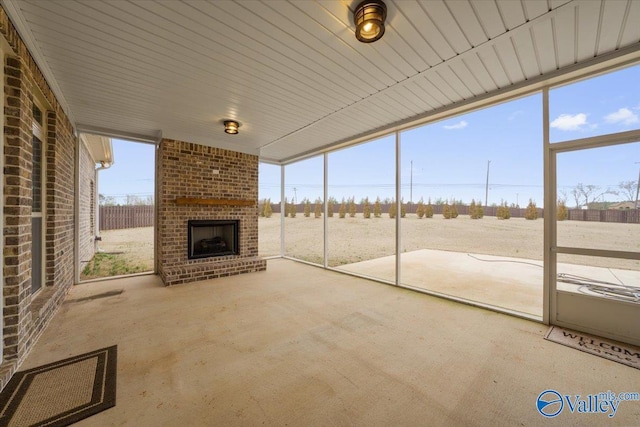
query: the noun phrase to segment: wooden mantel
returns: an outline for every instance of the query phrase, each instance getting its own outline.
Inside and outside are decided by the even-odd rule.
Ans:
[[[203,198],[176,198],[176,205],[215,205],[238,206],[253,206],[257,203],[255,200],[247,199],[225,199]]]

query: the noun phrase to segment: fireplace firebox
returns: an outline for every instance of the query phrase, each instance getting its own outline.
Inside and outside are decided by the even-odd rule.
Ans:
[[[194,259],[234,255],[239,255],[239,242],[238,238],[239,220],[188,220],[188,259]]]

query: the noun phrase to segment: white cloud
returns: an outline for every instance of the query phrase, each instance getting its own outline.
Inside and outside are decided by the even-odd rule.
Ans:
[[[606,122],[612,124],[621,124],[627,126],[640,121],[637,115],[633,112],[627,108],[620,108],[618,111],[611,113],[604,117]]]
[[[550,127],[565,131],[582,130],[583,126],[587,126],[587,115],[583,113],[581,113],[574,115],[566,114],[562,114],[550,123]]]
[[[468,126],[468,122],[467,122],[463,120],[453,125],[444,125],[443,127],[448,130],[461,129],[462,129]]]
[[[516,110],[511,114],[509,115],[508,120],[510,121],[514,120],[519,116],[524,114],[526,113],[522,110]]]

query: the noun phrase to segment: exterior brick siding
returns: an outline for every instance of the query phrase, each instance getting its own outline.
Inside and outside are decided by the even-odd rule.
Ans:
[[[0,33],[14,52],[6,52],[3,59],[4,73],[5,118],[3,153],[5,166],[4,170],[3,253],[3,359],[0,368],[0,389],[4,387],[19,365],[24,360],[36,339],[53,316],[74,280],[74,168],[76,139],[70,122],[8,17],[4,9],[0,7]],[[45,98],[50,108],[46,113],[47,131],[45,137],[46,191],[43,209],[45,216],[45,282],[42,289],[35,297],[31,293],[31,250],[32,232],[31,228],[32,176],[32,106],[36,90]]]
[[[244,273],[265,270],[266,261],[258,257],[258,157],[252,155],[180,141],[163,139],[159,151],[159,173],[158,184],[159,196],[157,229],[159,261],[159,272],[166,285],[171,285]],[[188,260],[187,252],[187,223],[189,219],[204,220],[220,220],[225,219],[240,220],[239,237],[240,255]],[[211,199],[253,200],[252,206],[228,206],[176,205],[176,199],[181,197]]]

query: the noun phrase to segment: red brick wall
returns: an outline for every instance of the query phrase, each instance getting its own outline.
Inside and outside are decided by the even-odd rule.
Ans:
[[[3,321],[3,360],[0,366],[0,388],[4,387],[7,381],[27,355],[38,336],[51,319],[74,280],[74,166],[76,141],[72,126],[37,66],[4,11],[0,6],[0,35],[7,41],[13,52],[6,52],[3,61],[5,76],[3,84],[5,98],[4,155],[4,198],[3,225],[4,230],[3,295],[4,300]],[[45,139],[46,191],[43,210],[46,215],[45,231],[45,282],[42,290],[35,297],[31,293],[31,277],[32,125],[32,105],[36,92],[40,93],[50,105],[46,112],[47,132]]]
[[[159,273],[167,285],[257,271],[266,269],[266,262],[258,257],[258,156],[184,142],[165,139],[160,143],[158,165],[159,170],[158,187],[159,192],[157,233],[158,237]],[[239,238],[240,250],[239,256],[230,256],[189,260],[187,256],[187,221],[191,219],[227,219],[240,220]],[[250,200],[255,202],[250,206],[224,206],[176,205],[176,198],[192,198]]]
[[[4,269],[3,273],[4,279],[3,289],[4,305],[3,317],[4,359],[8,361],[16,361],[25,351],[32,320],[30,309],[31,299],[31,204],[32,197],[31,182],[32,152],[31,127],[31,113],[32,103],[29,95],[32,89],[32,83],[25,65],[20,59],[8,57],[5,62],[5,86],[4,197]]]

